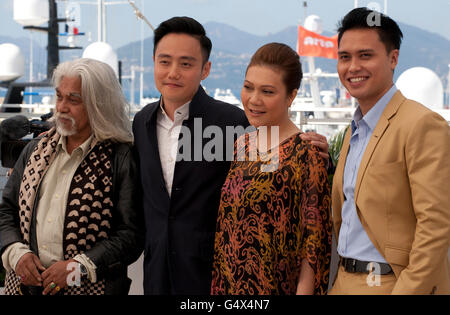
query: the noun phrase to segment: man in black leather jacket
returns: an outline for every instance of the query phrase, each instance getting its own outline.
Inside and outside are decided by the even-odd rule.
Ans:
[[[0,206],[0,251],[7,274],[5,285],[5,294],[52,294],[82,295],[128,294],[131,280],[127,278],[127,267],[138,258],[143,248],[143,214],[140,202],[140,188],[137,169],[132,148],[133,137],[130,124],[125,111],[125,100],[112,68],[101,62],[85,58],[60,64],[53,74],[57,97],[54,119],[55,127],[42,137],[32,140],[23,151],[3,192],[3,200]]]

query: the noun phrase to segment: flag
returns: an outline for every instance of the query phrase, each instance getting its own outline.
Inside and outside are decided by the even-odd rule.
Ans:
[[[320,35],[314,32],[308,30],[301,26],[298,26],[298,34],[297,51],[300,56],[304,56],[321,57],[331,59],[338,59],[337,50],[338,43],[337,42],[338,34],[332,37],[328,37]]]

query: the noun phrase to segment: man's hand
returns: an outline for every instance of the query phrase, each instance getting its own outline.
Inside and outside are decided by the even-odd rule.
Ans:
[[[43,290],[43,295],[48,295],[46,294],[54,295],[58,293],[62,289],[67,288],[67,279],[69,275],[74,270],[67,267],[69,263],[78,263],[73,259],[68,259],[70,260],[56,262],[51,266],[44,272],[42,273],[44,292]]]
[[[326,137],[322,135],[318,134],[314,132],[306,132],[308,133],[303,133],[300,135],[301,139],[307,141],[311,141],[311,144],[316,146],[317,148],[318,146],[320,156],[324,158],[325,162],[325,165],[328,169],[329,159],[330,157],[328,151],[328,143]]]
[[[27,286],[42,286],[42,281],[43,281],[42,277],[40,273],[46,270],[36,255],[32,253],[26,253],[21,257],[17,263],[15,273],[20,277],[23,284]]]

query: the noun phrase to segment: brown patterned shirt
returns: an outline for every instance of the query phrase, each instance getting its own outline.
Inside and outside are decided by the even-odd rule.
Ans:
[[[315,277],[315,294],[326,294],[328,285],[329,271],[331,256],[331,207],[330,190],[324,161],[320,156],[317,149],[301,139],[299,133],[283,141],[278,148],[277,167],[267,170],[268,163],[275,164],[256,153],[257,159],[249,159],[252,141],[250,137],[236,145],[235,158],[222,189],[215,240],[215,251],[212,276],[211,294],[296,294],[302,259],[307,260],[314,271]],[[237,158],[243,154],[248,158],[245,160]]]

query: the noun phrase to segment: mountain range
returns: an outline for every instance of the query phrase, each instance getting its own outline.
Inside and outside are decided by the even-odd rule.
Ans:
[[[208,21],[204,26],[213,43],[213,49],[211,55],[212,69],[209,77],[202,83],[210,94],[217,88],[224,89],[231,89],[235,96],[239,95],[245,73],[246,67],[253,53],[263,44],[271,42],[282,42],[295,49],[297,38],[297,26],[291,26],[279,32],[262,36],[254,35],[240,30],[230,25]],[[399,23],[404,35],[399,62],[394,79],[406,70],[412,67],[422,66],[430,69],[437,73],[446,88],[450,62],[450,41],[440,35],[426,31],[414,26]],[[149,37],[144,40],[144,49],[145,53],[144,62],[144,96],[157,96],[158,92],[154,86],[152,53],[153,49],[153,37]],[[140,42],[136,41],[121,47],[116,50],[118,57],[122,62],[122,73],[128,76],[131,72],[131,66],[136,66],[140,64]],[[46,73],[46,51],[35,42],[34,47],[34,68],[36,72]],[[25,56],[29,56],[30,42],[29,38],[11,38],[0,35],[0,43],[10,42],[19,46]],[[320,68],[324,72],[336,72],[336,60],[316,58],[316,68]],[[82,53],[80,50],[61,51],[61,60],[65,60],[80,57]],[[323,79],[321,83],[321,88],[331,89],[338,86],[337,79]],[[130,85],[130,80],[123,80],[124,91],[129,95]],[[308,68],[302,57],[303,71],[308,72]],[[135,92],[138,93],[139,82],[135,81]],[[331,32],[323,32],[324,36],[331,36],[335,34]]]

